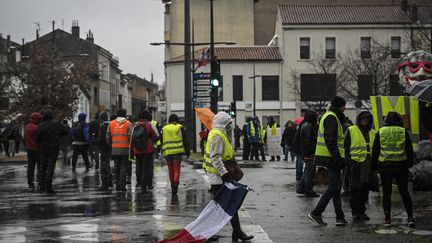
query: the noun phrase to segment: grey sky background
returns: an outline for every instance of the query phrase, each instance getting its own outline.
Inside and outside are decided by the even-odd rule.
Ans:
[[[23,37],[26,42],[36,39],[36,26],[33,22],[39,22],[41,27],[40,37],[52,31],[52,20],[56,21],[56,27],[71,32],[72,20],[79,20],[80,35],[84,40],[89,29],[94,33],[95,43],[110,51],[115,56],[120,58],[120,67],[124,73],[132,73],[149,80],[153,71],[155,81],[161,84],[164,79],[163,59],[164,59],[163,46],[149,46],[150,42],[163,42],[164,22],[164,8],[161,0],[0,0],[0,32],[3,36],[10,35],[12,40],[20,44]],[[62,19],[64,24],[62,27]]]

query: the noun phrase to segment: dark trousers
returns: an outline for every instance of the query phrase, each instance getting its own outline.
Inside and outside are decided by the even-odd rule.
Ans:
[[[316,207],[312,212],[312,214],[317,215],[321,215],[325,210],[330,200],[332,199],[337,219],[344,219],[344,214],[342,210],[342,206],[340,193],[341,189],[341,174],[340,170],[333,168],[327,168],[328,172],[329,181],[329,185],[326,190],[322,195]]]
[[[42,164],[40,173],[39,186],[40,188],[45,189],[49,189],[52,187],[52,183],[57,159],[58,158],[59,148],[51,148],[47,149],[43,149],[42,152]]]
[[[28,161],[27,173],[28,185],[30,186],[34,186],[34,176],[35,168],[37,168],[37,173],[36,171],[37,177],[36,175],[37,181],[38,181],[40,177],[41,165],[41,152],[39,151],[33,150],[29,150],[27,151]]]
[[[238,212],[236,212],[233,216],[231,220],[230,221],[231,224],[233,229],[233,234],[236,233],[242,232],[239,219]],[[211,185],[211,192],[214,198],[216,195],[219,191],[222,186],[223,185]]]
[[[127,155],[113,155],[112,158],[114,160],[115,168],[116,190],[121,190],[126,188],[126,181],[127,169],[129,161],[129,156]]]
[[[299,183],[298,190],[301,193],[305,192],[303,193],[306,195],[312,194],[314,191],[313,192],[314,180],[315,176],[316,166],[314,165],[312,160],[308,160],[310,161],[305,161],[305,165],[303,174]]]
[[[146,189],[146,187],[152,187],[153,181],[153,175],[152,171],[153,163],[153,154],[151,153],[149,154],[141,154],[136,156],[136,171],[137,183],[141,185],[142,190]]]
[[[99,169],[99,160],[100,162],[99,155],[99,148],[97,142],[97,140],[90,142],[89,151],[90,158],[95,164],[95,168],[98,169]]]
[[[251,146],[248,140],[249,139],[243,139],[243,160],[248,160],[249,158]]]
[[[298,153],[296,160],[296,181],[301,180],[303,173],[303,156],[299,154]]]
[[[383,189],[383,206],[384,212],[386,219],[390,219],[391,215],[391,204],[392,182],[394,178],[398,187],[399,192],[403,200],[406,211],[409,218],[413,218],[413,214],[412,203],[408,190],[408,170],[406,167],[394,166],[387,166],[387,168],[383,168],[380,172],[381,181]]]
[[[101,153],[100,170],[102,185],[104,186],[108,186],[112,184],[112,177],[110,163],[111,156],[109,151],[106,151]]]
[[[62,152],[63,162],[66,165],[70,163],[68,159],[68,145],[66,144],[61,144],[61,147],[60,148]]]
[[[85,163],[86,168],[90,168],[90,164],[88,156],[88,145],[72,145],[73,150],[72,161],[72,167],[75,168],[76,168],[76,164],[78,159],[78,156],[81,155]]]
[[[368,183],[364,183],[358,188],[351,188],[350,195],[350,205],[352,212],[352,216],[357,216],[364,215],[366,211],[366,204],[368,200],[369,192],[369,185]]]
[[[266,160],[265,155],[264,145],[262,144],[259,145],[259,150],[262,160],[265,161]]]
[[[251,143],[251,149],[250,160],[254,160],[254,159],[258,161],[259,161],[259,148],[260,144],[258,143]]]

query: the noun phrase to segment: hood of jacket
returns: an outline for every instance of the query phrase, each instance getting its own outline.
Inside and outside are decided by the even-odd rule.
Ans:
[[[402,128],[403,124],[402,119],[400,115],[396,112],[389,112],[386,117],[384,122],[384,126],[401,126]]]
[[[213,120],[212,128],[217,128],[226,133],[227,132],[227,128],[231,123],[232,125],[232,120],[231,116],[224,112],[220,112],[216,114]]]
[[[373,118],[371,113],[367,111],[361,111],[357,116],[356,121],[356,125],[363,129],[370,130],[372,128]],[[367,126],[363,126],[360,124],[360,120],[364,118],[367,118],[368,120],[368,124]]]
[[[42,116],[40,113],[36,112],[35,112],[31,114],[30,119],[30,123],[37,125],[40,123]]]
[[[329,110],[336,113],[336,114],[338,118],[340,123],[343,124],[345,120],[345,116],[343,112],[342,112],[337,108],[333,106],[332,107],[331,105]]]
[[[305,111],[304,116],[304,121],[305,121],[311,124],[316,124],[317,122],[317,118],[318,116],[316,112],[312,110],[309,109]]]
[[[99,116],[99,118],[101,122],[108,121],[108,117],[109,118],[107,113],[106,112],[102,112]]]
[[[125,123],[127,120],[125,117],[117,117],[116,120],[118,122],[121,124]]]
[[[81,113],[78,115],[78,119],[80,122],[85,121],[87,116],[86,113]]]

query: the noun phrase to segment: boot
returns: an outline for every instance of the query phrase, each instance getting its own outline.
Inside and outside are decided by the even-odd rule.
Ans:
[[[172,194],[177,194],[178,190],[178,186],[171,186],[172,190]]]
[[[239,232],[233,232],[232,236],[232,240],[233,242],[237,242],[238,240],[245,241],[250,240],[254,238],[254,236],[250,235],[246,235],[245,233],[240,230]]]

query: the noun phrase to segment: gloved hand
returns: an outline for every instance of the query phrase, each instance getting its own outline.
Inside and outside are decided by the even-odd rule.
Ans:
[[[222,180],[225,182],[231,181],[232,180],[229,174],[230,173],[227,173],[222,176]]]

